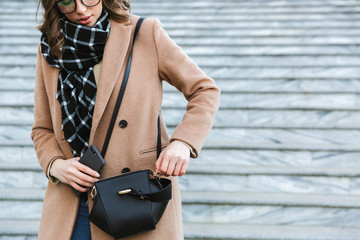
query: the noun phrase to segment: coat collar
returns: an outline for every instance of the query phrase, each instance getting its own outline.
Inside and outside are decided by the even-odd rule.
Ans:
[[[111,19],[111,26],[109,35],[104,51],[100,73],[99,80],[98,88],[97,89],[96,102],[93,115],[92,126],[90,134],[89,145],[93,142],[94,135],[109,100],[124,64],[125,64],[125,59],[128,52],[129,46],[131,42],[132,31],[133,27],[130,23],[130,19],[125,23],[119,23]]]

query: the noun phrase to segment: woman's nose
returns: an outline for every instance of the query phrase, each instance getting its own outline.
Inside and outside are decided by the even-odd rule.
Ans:
[[[81,0],[75,0],[77,1],[76,4],[76,12],[80,14],[86,12],[87,8],[82,2]]]

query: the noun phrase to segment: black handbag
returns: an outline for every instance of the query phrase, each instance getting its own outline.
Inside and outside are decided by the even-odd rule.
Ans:
[[[89,220],[98,227],[116,239],[141,233],[155,229],[155,225],[158,223],[164,212],[171,197],[172,189],[172,185],[169,179],[160,178],[157,174],[149,170],[141,170],[143,171],[130,172],[99,181],[94,184],[91,194],[93,201],[93,207],[90,213]],[[136,26],[134,34],[133,43],[128,60],[123,80],[107,134],[101,154],[104,158],[111,135],[124,93],[129,76],[133,49],[141,24],[144,19],[140,18]],[[161,150],[160,116],[158,116],[157,129],[158,127],[157,146],[157,157],[159,157]]]

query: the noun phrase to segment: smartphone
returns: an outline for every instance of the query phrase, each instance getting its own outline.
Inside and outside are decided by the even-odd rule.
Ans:
[[[105,164],[105,162],[103,158],[96,147],[93,145],[91,145],[85,152],[83,156],[80,158],[79,162],[85,165],[98,172],[102,169]],[[80,196],[80,194],[83,193],[76,190],[77,189],[72,188],[72,189],[76,196]]]

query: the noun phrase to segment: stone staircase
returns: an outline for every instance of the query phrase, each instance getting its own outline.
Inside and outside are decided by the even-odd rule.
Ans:
[[[133,13],[147,17],[158,17],[169,34],[204,71],[214,78],[222,90],[221,104],[214,127],[207,140],[199,159],[192,160],[187,174],[180,178],[182,192],[185,239],[304,240],[360,240],[360,2],[352,0],[287,0],[219,1],[211,0],[191,1],[133,0]],[[36,238],[46,180],[38,165],[30,137],[33,114],[33,97],[36,48],[40,34],[32,29],[35,25],[36,0],[0,1],[0,206],[0,240],[32,240]],[[170,134],[181,119],[186,101],[172,86],[165,85],[163,112]]]

